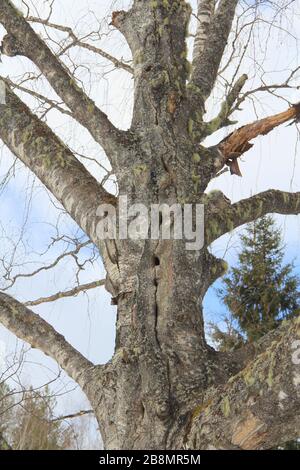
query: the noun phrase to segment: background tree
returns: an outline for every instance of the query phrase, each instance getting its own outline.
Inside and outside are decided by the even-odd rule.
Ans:
[[[11,446],[7,437],[10,430],[13,404],[13,400],[14,401],[9,388],[5,382],[0,382],[0,450],[10,450]]]
[[[241,246],[238,258],[238,263],[223,280],[223,287],[218,291],[219,297],[232,315],[232,319],[236,321],[240,331],[245,335],[247,341],[253,342],[279,325],[282,320],[297,316],[300,308],[299,280],[293,273],[293,265],[289,263],[283,265],[284,251],[281,240],[281,231],[276,228],[274,220],[268,215],[246,226],[246,233],[240,237]],[[241,339],[239,333],[229,328],[226,334],[233,335],[233,342]],[[230,345],[222,344],[222,348]]]
[[[297,276],[293,274],[293,264],[283,264],[284,248],[281,243],[281,231],[276,226],[274,219],[268,215],[264,217],[248,225],[244,234],[240,236],[241,244],[240,251],[238,255],[238,263],[223,280],[223,285],[218,292],[221,300],[227,308],[229,313],[225,319],[225,330],[219,328],[217,324],[212,324],[211,334],[213,341],[217,344],[219,351],[227,351],[238,348],[244,343],[255,341],[273,329],[279,326],[281,321],[299,315],[299,281]],[[278,448],[288,450],[300,450],[299,439],[284,444]]]
[[[20,2],[21,12],[10,0],[0,0],[0,22],[5,30],[1,50],[8,64],[21,60],[27,73],[20,81],[5,77],[1,81],[5,96],[0,105],[0,137],[16,158],[29,168],[86,236],[85,243],[92,242],[101,254],[106,273],[105,285],[117,308],[116,345],[113,358],[104,365],[95,364],[77,350],[41,316],[28,308],[75,293],[74,289],[54,294],[26,305],[12,289],[16,281],[11,260],[2,263],[8,283],[0,294],[0,322],[20,338],[51,357],[83,388],[95,412],[106,448],[182,449],[225,448],[231,449],[269,448],[280,443],[283,433],[288,440],[299,436],[299,366],[292,360],[293,348],[299,332],[299,321],[290,321],[264,336],[251,347],[228,353],[215,352],[205,341],[202,301],[210,285],[225,272],[224,262],[209,252],[210,245],[223,235],[268,213],[300,214],[300,193],[272,189],[232,203],[220,192],[207,194],[209,185],[229,169],[232,177],[241,176],[240,157],[254,145],[257,138],[268,133],[281,124],[299,119],[300,109],[291,95],[279,113],[267,116],[265,110],[260,110],[260,120],[243,125],[235,120],[243,102],[257,93],[297,90],[298,64],[276,83],[265,83],[263,72],[255,88],[244,72],[244,58],[249,44],[256,37],[252,30],[261,24],[268,25],[288,10],[290,2],[253,2],[230,0],[168,1],[135,0],[112,14],[109,34],[117,34],[127,51],[126,60],[115,58],[93,44],[94,34],[81,37],[71,28],[51,21],[53,3],[43,17],[39,17],[35,9]],[[186,240],[103,240],[97,230],[100,204],[109,203],[118,210],[119,196],[128,196],[128,204],[143,203],[149,210],[152,203],[205,204],[205,239],[203,249],[186,251]],[[78,63],[74,48],[88,50],[110,62],[124,73],[132,75],[132,113],[129,127],[101,110],[97,92],[92,93],[79,72],[88,65]],[[57,135],[47,118],[53,108],[86,130],[95,143],[100,144],[110,164],[109,174],[118,185],[106,185],[108,180],[89,170],[87,163],[69,144],[69,139]],[[218,108],[212,99],[221,82],[222,96]],[[42,79],[44,88],[35,90],[32,81]],[[31,100],[27,105],[25,95],[42,104],[37,111]],[[190,29],[191,18],[195,18],[195,29]],[[95,285],[104,285],[102,275]],[[221,133],[230,125],[232,132]],[[7,172],[14,175],[15,165]],[[49,30],[55,31],[55,37],[49,36]]]
[[[17,392],[13,390],[3,381],[0,386],[1,395],[0,398],[0,438],[1,450],[59,450],[77,448],[77,439],[75,427],[69,425],[62,419],[57,419],[55,414],[56,404],[56,399],[49,391],[47,386],[43,389],[35,390],[31,387],[24,391]]]
[[[55,379],[51,379],[48,383],[34,387],[24,385],[23,367],[26,361],[25,350],[18,354],[16,353],[11,357],[1,358],[0,405],[0,450],[24,450],[28,449],[43,450],[81,449],[93,447],[95,441],[88,427],[86,417],[92,411],[80,411],[66,415],[58,414],[57,399],[59,395],[68,393],[67,389],[60,393],[50,389],[58,379],[60,374]]]
[[[234,350],[241,347],[245,344],[245,337],[238,329],[236,322],[230,313],[223,316],[221,319],[225,326],[221,327],[217,323],[213,321],[209,323],[209,334],[212,340],[214,345],[218,351],[224,352]]]
[[[63,421],[54,420],[54,412],[56,404],[55,397],[50,395],[47,387],[43,390],[39,391],[35,391],[31,388],[26,392],[21,403],[15,409],[14,417],[15,425],[12,434],[12,448],[15,450],[58,450],[69,449],[74,446],[74,434],[72,429],[66,427]]]

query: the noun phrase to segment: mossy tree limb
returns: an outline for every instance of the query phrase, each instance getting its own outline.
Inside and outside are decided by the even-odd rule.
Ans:
[[[86,385],[85,373],[95,366],[89,361],[67,342],[65,338],[61,335],[48,323],[21,303],[4,293],[0,291],[0,319],[1,323],[19,338],[30,344],[33,348],[37,348],[57,362],[67,373],[71,377],[83,387]]]
[[[108,156],[111,160],[116,158],[122,141],[124,144],[124,138],[122,132],[115,128],[104,113],[96,106],[94,101],[79,87],[74,79],[62,62],[54,54],[17,9],[12,2],[5,0],[0,0],[0,22],[4,27],[8,34],[3,38],[2,47],[2,52],[9,56],[24,55],[34,63],[41,71],[57,94],[71,110],[75,119],[87,129],[98,143],[103,146]]]
[[[206,223],[206,240],[208,245],[221,236],[232,231],[238,227],[257,219],[267,214],[272,213],[291,215],[296,215],[300,213],[300,192],[292,193],[271,189],[248,198],[241,200],[234,204],[208,215]]]
[[[6,84],[6,97],[5,104],[0,104],[0,137],[7,146],[41,181],[51,192],[78,224],[90,237],[95,243],[99,242],[96,237],[96,213],[99,205],[106,203],[117,204],[114,196],[107,192],[87,170],[83,165],[45,123],[38,119]]]

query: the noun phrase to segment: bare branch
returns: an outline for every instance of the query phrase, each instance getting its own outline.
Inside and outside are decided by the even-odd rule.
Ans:
[[[19,338],[28,343],[34,348],[39,349],[47,355],[54,359],[67,373],[71,377],[80,384],[84,386],[83,379],[83,373],[92,368],[93,364],[83,356],[67,342],[65,338],[60,334],[49,324],[38,315],[35,314],[21,303],[4,293],[0,291],[0,321],[5,327]]]
[[[4,276],[5,279],[11,281],[7,287],[1,290],[5,291],[12,287],[18,279],[23,278],[27,278],[32,277],[44,271],[50,270],[57,266],[59,262],[67,257],[72,256],[70,257],[76,258],[76,256],[82,248],[89,245],[92,242],[88,241],[81,243],[76,244],[76,246],[74,250],[64,252],[57,257],[53,262],[47,265],[41,267],[31,272],[25,273],[19,273],[12,277],[10,275],[10,268]]]
[[[72,40],[72,43],[65,47],[69,48],[76,46],[89,50],[101,56],[111,62],[117,68],[121,68],[129,73],[133,74],[133,68],[129,65],[119,60],[108,53],[99,48],[92,45],[84,42],[77,37],[72,29],[72,28],[66,26],[60,25],[50,22],[46,19],[43,19],[35,17],[30,16],[25,18],[27,21],[42,24],[48,27],[53,28],[59,30],[68,34]]]
[[[96,281],[90,283],[82,284],[79,286],[77,286],[72,289],[67,291],[57,292],[57,293],[47,297],[42,297],[38,299],[31,301],[25,302],[24,305],[27,306],[34,306],[39,305],[43,303],[47,303],[55,301],[64,298],[70,297],[74,297],[80,293],[81,292],[85,292],[88,290],[96,288],[102,286],[104,286],[106,281],[105,282],[105,279]]]
[[[70,109],[75,119],[85,127],[86,127],[97,142],[103,146],[109,158],[117,157],[117,153],[119,149],[120,141],[124,140],[123,133],[115,128],[108,119],[107,117],[83,91],[76,83],[74,79],[64,65],[51,51],[45,43],[26,21],[23,16],[13,5],[10,1],[0,0],[0,22],[4,26],[8,33],[3,39],[2,46],[2,52],[9,56],[24,55],[34,62],[48,80],[52,87]]]
[[[300,87],[297,85],[293,85],[292,82],[295,78],[295,76],[300,69],[300,66],[298,66],[290,72],[286,80],[282,83],[278,83],[268,84],[264,83],[256,88],[246,92],[236,101],[236,105],[234,106],[233,111],[238,110],[240,106],[248,97],[253,95],[259,92],[267,92],[271,93],[275,90],[286,89],[293,89],[298,90]]]
[[[215,0],[198,0],[197,17],[198,22],[196,34],[194,44],[193,55],[193,59],[195,63],[203,51],[207,39],[212,18],[214,13],[215,7]]]
[[[227,43],[235,13],[235,11],[238,0],[220,0],[219,5],[213,18],[206,41],[206,46],[200,54],[196,54],[193,61],[193,71],[192,71],[190,87],[193,100],[198,96],[198,103],[200,107],[199,111],[204,112],[204,103],[209,96],[213,88],[217,75],[220,63]],[[193,93],[195,89],[198,93]]]
[[[55,422],[64,420],[69,419],[77,418],[83,416],[87,415],[94,414],[94,411],[92,410],[82,410],[75,413],[58,417],[51,420],[51,422]]]
[[[3,81],[13,89],[15,88],[32,96],[38,100],[49,105],[51,108],[55,108],[56,109],[63,114],[66,114],[72,117],[72,113],[69,110],[65,109],[56,102],[41,94],[35,91],[18,84],[9,79],[2,76],[0,76],[0,80],[2,80]]]
[[[213,214],[209,214],[206,221],[206,241],[208,245],[221,236],[244,224],[248,223],[270,213],[284,214],[289,215],[293,214],[295,215],[300,213],[300,192],[293,193],[276,190],[271,189],[251,197],[238,202],[220,210]]]

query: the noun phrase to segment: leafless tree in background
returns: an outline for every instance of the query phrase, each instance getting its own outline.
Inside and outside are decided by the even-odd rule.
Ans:
[[[74,448],[78,449],[83,441],[77,437],[77,423],[69,420],[75,416],[57,416],[55,411],[57,399],[68,392],[61,388],[60,392],[51,392],[49,387],[59,380],[61,374],[59,370],[55,378],[40,386],[34,387],[24,383],[24,377],[22,377],[22,370],[26,361],[26,350],[16,351],[10,357],[6,357],[2,364],[0,378],[0,450],[23,450],[27,449],[44,450],[58,450]],[[81,430],[87,431],[86,423],[81,422]],[[76,417],[83,416],[87,413],[82,411]]]
[[[231,118],[245,100],[263,92],[275,94],[283,89],[295,88],[298,67],[289,71],[283,82],[267,84],[263,80],[259,87],[242,92],[248,78],[243,72],[243,59],[249,45],[255,38],[253,31],[261,23],[267,28],[279,27],[276,18],[287,13],[293,2],[218,0],[198,0],[197,11],[186,0],[134,0],[127,11],[113,11],[111,26],[123,36],[132,54],[132,62],[117,59],[66,27],[51,22],[51,13],[44,19],[32,15],[29,10],[23,15],[9,0],[0,0],[0,22],[7,32],[2,42],[2,54],[10,57],[23,56],[30,60],[48,82],[62,102],[51,99],[30,88],[31,74],[19,84],[5,77],[6,102],[0,105],[0,137],[13,154],[31,170],[85,233],[88,240],[75,240],[70,256],[75,258],[83,243],[93,243],[100,251],[107,275],[105,285],[118,309],[115,355],[106,365],[95,365],[78,352],[51,326],[28,308],[46,300],[39,298],[26,306],[5,292],[0,292],[0,320],[11,332],[53,358],[81,387],[91,404],[98,421],[105,447],[109,449],[220,449],[266,449],[299,436],[299,366],[292,361],[292,346],[299,336],[299,321],[287,322],[250,347],[244,347],[232,353],[218,353],[206,344],[201,304],[206,291],[226,270],[224,262],[210,253],[209,247],[219,237],[267,213],[296,214],[300,213],[300,194],[270,190],[232,204],[219,192],[209,195],[205,193],[208,184],[227,169],[234,175],[240,176],[239,159],[255,142],[255,138],[286,122],[300,119],[300,105],[291,105],[278,114],[266,117],[241,127]],[[154,203],[205,204],[205,246],[199,251],[186,251],[185,240],[103,240],[97,235],[98,206],[107,202],[117,208],[119,195],[127,195],[129,204],[142,203],[148,207]],[[76,67],[68,54],[73,47],[90,50],[134,78],[134,101],[131,125],[128,131],[115,127],[75,78]],[[79,122],[104,150],[111,166],[102,181],[94,177],[76,154],[48,126],[45,116],[53,108]],[[67,39],[54,48],[46,32],[43,40],[34,28],[38,25],[67,34]],[[44,113],[37,115],[17,96],[17,91],[31,94],[44,108]],[[204,140],[221,129],[233,125],[235,129],[214,146],[204,146]],[[196,23],[192,61],[187,60],[187,42],[191,17]],[[226,92],[218,115],[210,102],[214,92],[221,89]],[[108,192],[106,183],[112,176],[117,182],[117,193]],[[13,285],[15,279],[7,269],[8,284]],[[65,295],[59,292],[47,300],[52,301]],[[96,285],[81,287],[85,290]]]

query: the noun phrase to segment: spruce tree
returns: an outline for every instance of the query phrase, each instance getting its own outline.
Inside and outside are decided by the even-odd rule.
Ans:
[[[234,319],[237,323],[239,332],[243,334],[248,342],[255,341],[269,331],[277,327],[283,319],[297,315],[300,310],[300,296],[298,287],[299,281],[293,273],[293,265],[289,263],[285,264],[283,260],[284,256],[281,233],[271,216],[266,216],[248,225],[246,233],[241,236],[241,251],[238,257],[238,264],[223,281],[223,286],[218,292],[220,297]]]
[[[243,342],[250,342],[254,341],[272,329],[276,328],[284,318],[298,315],[300,306],[299,301],[298,279],[293,273],[293,264],[283,264],[284,252],[281,233],[271,216],[266,216],[248,225],[246,233],[241,236],[241,251],[238,257],[238,265],[232,269],[228,276],[223,281],[223,286],[218,292],[221,299],[229,311],[229,316],[225,317],[226,330],[222,332],[217,325],[212,324],[211,336],[220,351],[231,350],[240,347]],[[277,449],[286,450],[300,450],[300,440],[285,442]]]

